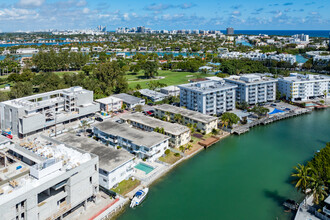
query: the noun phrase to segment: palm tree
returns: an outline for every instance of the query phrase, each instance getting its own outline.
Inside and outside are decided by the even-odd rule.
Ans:
[[[179,147],[180,151],[182,151],[182,153],[184,153],[186,149],[183,145]]]
[[[313,170],[313,176],[312,174],[310,185],[311,191],[313,195],[313,201],[315,204],[319,204],[319,202],[324,200],[328,195],[326,191],[327,191],[328,187],[326,187],[324,182],[318,174]]]
[[[310,173],[312,169],[310,167],[299,164],[297,164],[299,165],[293,168],[296,170],[296,173],[292,173],[291,176],[296,178],[295,179],[293,182],[295,185],[295,189],[296,187],[298,191],[300,191],[306,195],[308,195],[307,194],[307,187],[310,185],[311,179]],[[306,197],[305,195],[304,203],[305,201],[305,206],[306,204]]]

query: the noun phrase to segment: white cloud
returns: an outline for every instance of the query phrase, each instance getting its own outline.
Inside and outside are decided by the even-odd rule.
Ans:
[[[83,11],[84,14],[88,14],[90,11],[90,9],[88,8],[84,8]]]
[[[39,7],[46,1],[44,0],[20,0],[17,5],[21,7]]]

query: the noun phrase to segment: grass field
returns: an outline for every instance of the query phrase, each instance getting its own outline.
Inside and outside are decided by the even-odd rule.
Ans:
[[[165,77],[162,79],[153,79],[151,80],[156,80],[162,83],[164,83],[168,86],[173,85],[177,85],[186,83],[190,82],[187,80],[197,78],[203,78],[209,76],[213,76],[213,75],[197,73],[185,72],[176,72],[160,70],[158,72],[158,77]],[[134,75],[130,74],[132,73],[127,73],[126,78],[128,82],[130,88],[135,88],[138,83],[143,88],[148,88],[148,84],[147,83],[152,79],[146,79],[144,76],[143,71],[140,71],[138,74]]]
[[[140,181],[136,179],[135,180],[129,179],[128,180],[124,180],[118,184],[119,185],[115,188],[112,188],[111,190],[119,194],[124,195],[136,188],[140,183]]]
[[[177,161],[182,158],[181,154],[180,156],[174,156],[174,153],[171,151],[169,154],[159,158],[159,160],[166,163],[173,164]]]

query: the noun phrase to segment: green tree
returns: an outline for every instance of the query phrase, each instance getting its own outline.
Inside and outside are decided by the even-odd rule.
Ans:
[[[222,114],[220,118],[222,122],[227,123],[228,121],[228,126],[230,126],[230,128],[233,124],[237,124],[240,120],[240,119],[236,114],[228,112],[226,112]]]
[[[33,87],[31,82],[18,82],[12,87],[10,92],[9,93],[9,97],[12,99],[14,99],[26,96],[32,95],[33,91]]]
[[[318,174],[317,171],[314,171],[310,180],[310,184],[309,186],[313,195],[313,202],[316,204],[318,204],[326,198],[327,195],[328,197],[327,191],[328,187],[326,186],[324,181],[322,179]]]
[[[153,76],[158,75],[158,67],[156,63],[155,62],[147,61],[142,65],[142,70],[143,68],[144,72],[145,77],[150,78],[155,77]]]
[[[143,110],[141,105],[136,105],[135,107],[135,111],[139,112],[143,112],[141,111]]]
[[[295,167],[294,168],[296,172],[291,174],[291,176],[295,178],[293,181],[294,185],[295,183],[295,188],[297,188],[297,190],[307,195],[307,187],[310,185],[311,181],[311,171],[312,169],[310,167],[299,164]],[[306,196],[305,198],[305,205],[306,203]]]

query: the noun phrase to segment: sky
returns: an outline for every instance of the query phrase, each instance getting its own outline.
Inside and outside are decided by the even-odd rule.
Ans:
[[[55,29],[59,30],[78,29],[94,29],[98,25],[107,26],[107,30],[114,30],[118,27],[128,27],[145,26],[157,30],[166,29],[170,30],[177,29],[202,29],[223,30],[227,27],[232,27],[238,30],[330,30],[330,0],[225,0],[155,0],[153,1],[145,0],[28,0],[0,0],[0,32],[23,31],[31,31]]]

